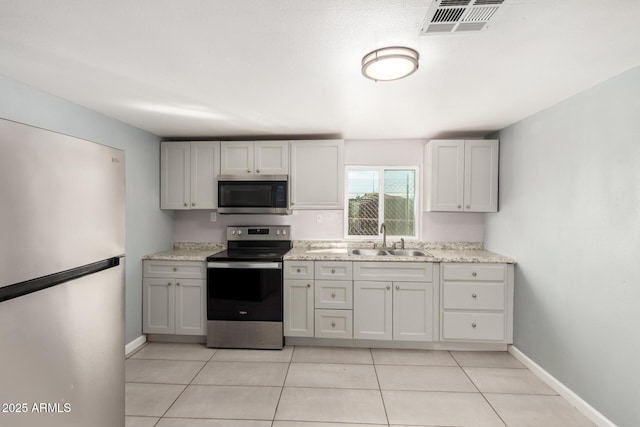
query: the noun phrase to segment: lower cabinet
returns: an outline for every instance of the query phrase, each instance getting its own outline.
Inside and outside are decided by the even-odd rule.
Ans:
[[[206,335],[206,277],[205,266],[203,262],[185,262],[144,260],[143,265],[143,333],[154,334]]]
[[[433,263],[384,263],[357,263],[354,267],[354,332],[354,338],[363,339],[405,341],[434,341],[434,329],[433,318],[434,310]],[[360,277],[375,277],[376,280],[356,280]]]
[[[284,326],[284,336],[299,337],[314,337],[314,261],[284,261],[284,294],[283,298],[284,308]]]
[[[444,263],[442,267],[442,297],[441,312],[442,340],[512,343],[513,289],[513,264],[478,264]]]

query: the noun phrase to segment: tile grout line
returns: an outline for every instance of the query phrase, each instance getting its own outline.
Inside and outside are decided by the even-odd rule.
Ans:
[[[281,387],[280,393],[274,411],[273,417],[271,421],[271,426],[273,427],[276,421],[276,417],[277,411],[279,407],[286,382],[296,349],[298,347],[294,346],[293,347],[293,351],[292,349],[291,357],[288,362],[287,371]]]
[[[387,422],[387,426],[390,426],[390,422],[389,417],[387,412],[387,408],[385,404],[384,397],[382,393],[382,389],[381,387],[374,356],[373,357],[373,352],[371,348],[369,348],[369,351],[371,356],[374,372],[376,376],[376,380],[378,385],[378,389],[383,407],[383,408]]]

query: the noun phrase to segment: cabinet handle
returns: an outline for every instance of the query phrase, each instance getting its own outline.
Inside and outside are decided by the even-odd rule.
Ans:
[[[175,285],[180,286],[180,283],[179,282]]]
[[[173,284],[170,282],[169,281],[167,285],[170,286]]]
[[[332,269],[331,272],[333,274],[335,274],[335,269]]]
[[[389,284],[388,286],[387,284],[386,289],[389,290],[390,288]]]
[[[192,202],[192,207],[195,207],[196,205],[196,203],[194,202]]]
[[[260,173],[260,170],[256,170],[256,173]]]
[[[297,273],[301,273],[299,272],[301,271],[298,267],[297,272]]]
[[[472,272],[472,276],[475,277],[477,276],[477,273],[476,272]]]
[[[173,267],[173,270],[174,272],[177,271],[177,267]]]
[[[457,205],[457,208],[460,209],[462,208],[462,205]]]
[[[309,284],[307,284],[307,288],[310,288],[312,286]]]
[[[472,323],[471,327],[472,325],[472,328],[476,328],[477,327],[476,323]]]
[[[478,297],[477,296],[474,292],[472,295],[472,299],[473,297],[474,299]]]
[[[185,201],[184,206],[185,207],[189,206],[188,205]]]
[[[336,325],[335,322],[332,322],[331,324],[332,328],[335,328]]]
[[[247,169],[247,173],[251,173],[251,170]]]
[[[400,289],[399,285],[396,285],[396,290],[399,290]]]
[[[335,292],[334,294],[333,292],[331,295],[332,298],[335,298],[336,296]]]

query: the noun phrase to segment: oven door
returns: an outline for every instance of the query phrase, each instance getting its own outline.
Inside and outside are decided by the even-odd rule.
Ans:
[[[240,262],[229,261],[225,262],[207,262],[207,320],[248,321],[258,321],[283,322],[283,271],[281,262]]]

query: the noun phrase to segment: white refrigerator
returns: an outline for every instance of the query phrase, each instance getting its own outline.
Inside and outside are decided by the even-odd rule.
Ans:
[[[0,426],[24,427],[124,427],[124,319],[125,163],[123,151],[50,131],[0,119]]]

